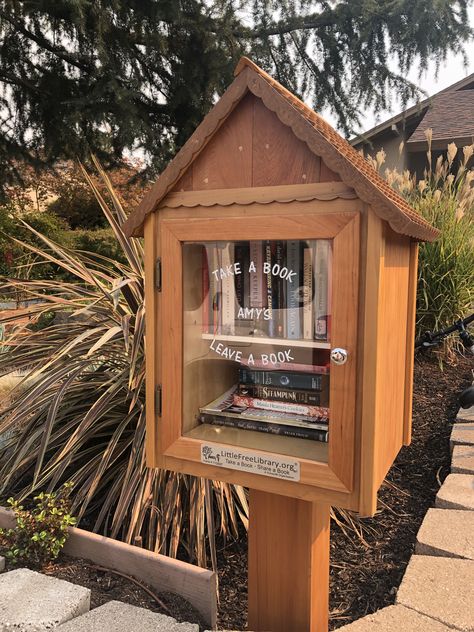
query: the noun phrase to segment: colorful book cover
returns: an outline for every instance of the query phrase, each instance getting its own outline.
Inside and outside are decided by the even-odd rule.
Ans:
[[[234,394],[233,399],[233,403],[238,406],[291,414],[302,415],[311,417],[324,418],[329,417],[329,411],[326,407],[288,402],[276,401],[251,397],[238,394]]]

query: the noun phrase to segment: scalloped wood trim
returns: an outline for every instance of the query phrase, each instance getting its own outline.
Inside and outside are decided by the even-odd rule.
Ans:
[[[438,237],[439,231],[430,225],[410,207],[348,143],[319,116],[249,60],[243,58],[237,67],[238,73],[234,81],[165,170],[137,208],[129,217],[124,226],[127,235],[141,236],[145,217],[156,208],[216,132],[238,103],[248,91],[260,98],[268,109],[274,112],[282,123],[291,128],[294,134],[305,143],[314,154],[321,157],[331,170],[339,174],[345,183],[353,188],[361,199],[371,205],[375,213],[388,222],[393,230],[417,240],[432,241]]]
[[[191,208],[199,206],[208,207],[217,205],[221,206],[240,205],[279,203],[290,203],[296,201],[302,202],[315,200],[328,201],[340,198],[345,199],[357,199],[356,192],[341,182],[319,183],[300,185],[292,185],[261,187],[211,190],[199,191],[188,191],[169,193],[160,203],[157,210],[161,208],[175,208],[184,207]]]

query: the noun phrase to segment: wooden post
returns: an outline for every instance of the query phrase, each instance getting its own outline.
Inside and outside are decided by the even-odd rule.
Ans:
[[[250,489],[250,505],[248,583],[248,628],[253,631],[290,632],[327,632],[329,608],[329,540],[330,506]]]

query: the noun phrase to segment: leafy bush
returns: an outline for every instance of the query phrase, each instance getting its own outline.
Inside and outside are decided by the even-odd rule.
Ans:
[[[45,303],[31,306],[30,313],[38,316],[45,311],[64,316],[40,331],[25,331],[20,317],[2,356],[2,372],[17,370],[25,373],[25,379],[34,379],[34,386],[21,392],[0,416],[0,433],[12,431],[0,450],[0,495],[16,495],[21,501],[44,489],[55,489],[65,481],[74,482],[73,513],[95,531],[130,543],[140,535],[146,548],[173,556],[179,554],[206,566],[209,552],[214,565],[216,557],[216,528],[225,536],[237,536],[239,521],[246,524],[248,512],[247,500],[243,488],[146,467],[145,454],[145,394],[143,249],[140,241],[126,238],[121,227],[126,215],[105,174],[101,172],[113,204],[110,208],[93,182],[89,180],[114,233],[126,262],[104,260],[101,256],[66,249],[33,230],[33,234],[43,242],[42,259],[62,267],[75,281],[4,279],[4,285],[8,291],[18,288],[32,298],[41,294]]]
[[[68,528],[77,522],[70,514],[70,500],[69,495],[72,487],[72,483],[65,483],[60,493],[41,493],[33,498],[34,506],[31,510],[25,508],[17,501],[12,498],[8,498],[8,503],[15,515],[17,526],[13,529],[0,529],[0,546],[7,549],[5,555],[14,564],[27,562],[40,566],[57,558],[68,537]]]
[[[431,129],[426,134],[428,141],[427,164],[423,179],[419,181],[407,171],[400,173],[395,170],[386,170],[385,175],[389,183],[404,196],[415,209],[442,233],[436,242],[420,244],[417,307],[417,335],[445,327],[472,311],[474,300],[474,171],[467,168],[474,153],[474,145],[466,146],[460,151],[453,142],[448,147],[447,155],[438,157],[436,164],[432,165],[431,140]],[[381,151],[374,162],[374,166],[379,167],[383,164],[384,155]],[[462,159],[456,161],[460,153]]]

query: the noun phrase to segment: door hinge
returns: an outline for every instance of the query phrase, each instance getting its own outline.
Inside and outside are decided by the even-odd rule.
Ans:
[[[158,291],[161,292],[162,286],[162,275],[161,262],[161,258],[156,259],[155,270],[155,286]]]
[[[155,410],[157,415],[161,417],[162,411],[162,389],[161,385],[157,385],[155,389]]]

